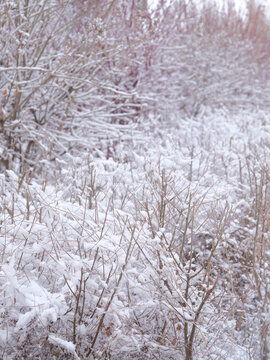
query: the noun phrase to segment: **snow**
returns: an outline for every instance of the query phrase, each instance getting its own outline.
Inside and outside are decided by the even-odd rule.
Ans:
[[[2,44],[11,44],[5,50],[9,56],[1,70],[0,118],[2,106],[5,121],[1,120],[0,203],[0,347],[7,360],[28,356],[43,359],[52,358],[55,350],[61,357],[80,359],[172,359],[185,358],[185,327],[189,338],[194,327],[193,358],[200,360],[224,358],[231,360],[258,359],[261,353],[261,344],[268,339],[265,331],[269,325],[269,228],[270,189],[269,184],[270,136],[268,63],[258,44],[224,34],[198,29],[194,32],[181,32],[183,12],[168,11],[166,21],[162,21],[159,12],[153,20],[139,12],[131,25],[132,2],[122,2],[125,11],[115,3],[117,15],[109,25],[105,22],[92,23],[92,2],[76,2],[63,9],[61,20],[50,8],[51,1],[46,2],[49,20],[36,18],[42,3],[31,0],[31,17],[22,16],[21,32],[17,31],[16,4],[5,8],[13,22],[3,24]],[[44,42],[37,27],[44,24],[44,33],[55,34],[34,68],[30,66],[33,57]],[[17,66],[16,40],[20,45],[20,35],[23,39],[26,66]],[[19,117],[13,120],[14,102],[19,88],[21,97]],[[9,158],[15,158],[10,170],[4,162]],[[65,19],[72,19],[68,34]],[[38,22],[30,28],[28,22],[34,19]],[[57,31],[51,32],[54,23]]]
[[[71,354],[73,354],[75,359],[78,360],[80,359],[76,353],[76,349],[75,344],[72,343],[58,337],[52,334],[50,334],[48,338],[48,339],[52,344],[57,345],[64,349],[66,351]]]

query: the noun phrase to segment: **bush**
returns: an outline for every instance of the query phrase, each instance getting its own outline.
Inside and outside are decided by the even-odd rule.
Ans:
[[[269,163],[269,77],[268,45],[269,24],[262,7],[250,1],[243,17],[228,3],[221,8],[205,2],[200,8],[190,1],[176,1],[168,7],[162,0],[153,11],[146,8],[146,2],[120,1],[105,2],[53,0],[45,1],[26,0],[0,2],[1,30],[0,37],[4,55],[0,66],[1,102],[0,252],[0,350],[2,359],[202,359],[269,359]]]

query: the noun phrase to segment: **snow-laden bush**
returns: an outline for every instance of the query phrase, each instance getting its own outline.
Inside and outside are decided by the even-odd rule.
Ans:
[[[125,141],[141,141],[152,117],[161,120],[165,127],[170,120],[177,123],[177,117],[194,117],[208,108],[212,110],[227,108],[233,113],[253,108],[269,108],[269,25],[262,9],[249,3],[246,18],[241,17],[231,6],[220,11],[218,7],[207,3],[200,9],[191,1],[178,0],[168,7],[163,1],[151,12],[140,2],[120,0],[109,2],[54,0],[47,1],[25,0],[20,2],[7,1],[0,4],[1,24],[0,40],[3,54],[0,64],[0,124],[1,128],[0,165],[2,169],[11,169],[21,173],[25,170],[44,177],[42,161],[46,161],[52,173],[55,167],[55,161],[68,153],[78,157],[83,152],[104,152],[109,159],[119,143]]]
[[[135,138],[132,124],[140,118],[142,101],[136,90],[136,85],[143,74],[138,75],[138,69],[144,67],[144,42],[147,38],[146,19],[140,18],[136,19],[137,8],[128,3],[120,1],[109,3],[105,1],[101,2],[60,0],[41,1],[33,0],[24,0],[19,2],[7,1],[0,4],[1,24],[0,40],[3,54],[0,65],[0,79],[1,97],[0,102],[1,146],[0,150],[1,168],[15,169],[17,173],[31,169],[36,175],[42,173],[41,160],[52,162],[66,153],[77,155],[84,151],[91,151],[95,148],[107,152],[109,157],[111,152],[109,148],[113,142]]]
[[[148,151],[136,146],[128,151],[129,161],[101,158],[97,160],[83,155],[72,164],[62,164],[61,177],[52,186],[48,183],[39,184],[31,178],[18,176],[10,170],[1,179],[1,334],[2,357],[10,359],[27,358],[121,359],[186,358],[206,359],[213,358],[248,359],[249,354],[258,359],[267,350],[269,261],[269,194],[267,158],[269,154],[269,128],[266,122],[267,115],[262,112],[254,115],[246,113],[242,117],[221,113],[204,116],[187,124],[185,119],[181,121],[178,129],[164,131],[162,136],[148,141]]]
[[[1,2],[1,41],[4,51],[0,69],[1,97],[0,113],[2,173],[0,179],[0,357],[4,359],[186,359],[267,359],[269,355],[269,158],[270,140],[267,30],[269,26],[261,9],[249,4],[247,18],[242,18],[230,8],[221,12],[215,7],[198,8],[191,2],[177,1],[170,8],[161,0],[151,15],[142,2],[126,1],[99,2],[85,1],[37,1]]]

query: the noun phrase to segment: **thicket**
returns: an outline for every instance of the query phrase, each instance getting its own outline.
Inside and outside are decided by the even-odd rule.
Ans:
[[[209,359],[269,359],[269,305],[270,215],[269,178],[270,134],[269,118],[270,26],[264,8],[253,1],[247,2],[246,12],[240,15],[229,1],[221,7],[206,1],[201,7],[192,1],[178,0],[169,5],[161,0],[151,11],[145,1],[123,0],[100,1],[66,0],[0,0],[0,90],[0,305],[0,357],[4,359],[172,359],[176,360]]]

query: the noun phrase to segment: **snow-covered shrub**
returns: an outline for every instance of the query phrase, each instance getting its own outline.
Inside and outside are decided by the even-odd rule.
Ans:
[[[170,7],[162,0],[151,13],[142,1],[29,1],[0,3],[2,33],[0,37],[4,52],[0,69],[1,96],[0,121],[1,168],[0,187],[0,357],[4,359],[161,359],[234,359],[267,359],[269,355],[269,148],[269,67],[267,42],[269,25],[261,9],[249,4],[246,18],[240,17],[231,6],[220,11],[216,6],[198,8],[190,1],[176,1]]]
[[[147,31],[146,20],[135,16],[138,9],[127,2],[118,1],[110,3],[104,2],[57,0],[44,1],[24,0],[16,3],[9,1],[0,4],[2,57],[0,66],[1,108],[1,168],[15,169],[17,173],[30,169],[36,174],[43,172],[39,161],[44,160],[53,163],[67,153],[77,155],[84,151],[91,151],[95,148],[107,152],[107,157],[111,155],[110,146],[119,141],[134,138],[132,123],[136,122],[141,115],[141,99],[135,88],[140,77],[138,69],[143,68],[145,40]],[[135,34],[141,34],[138,39]]]

